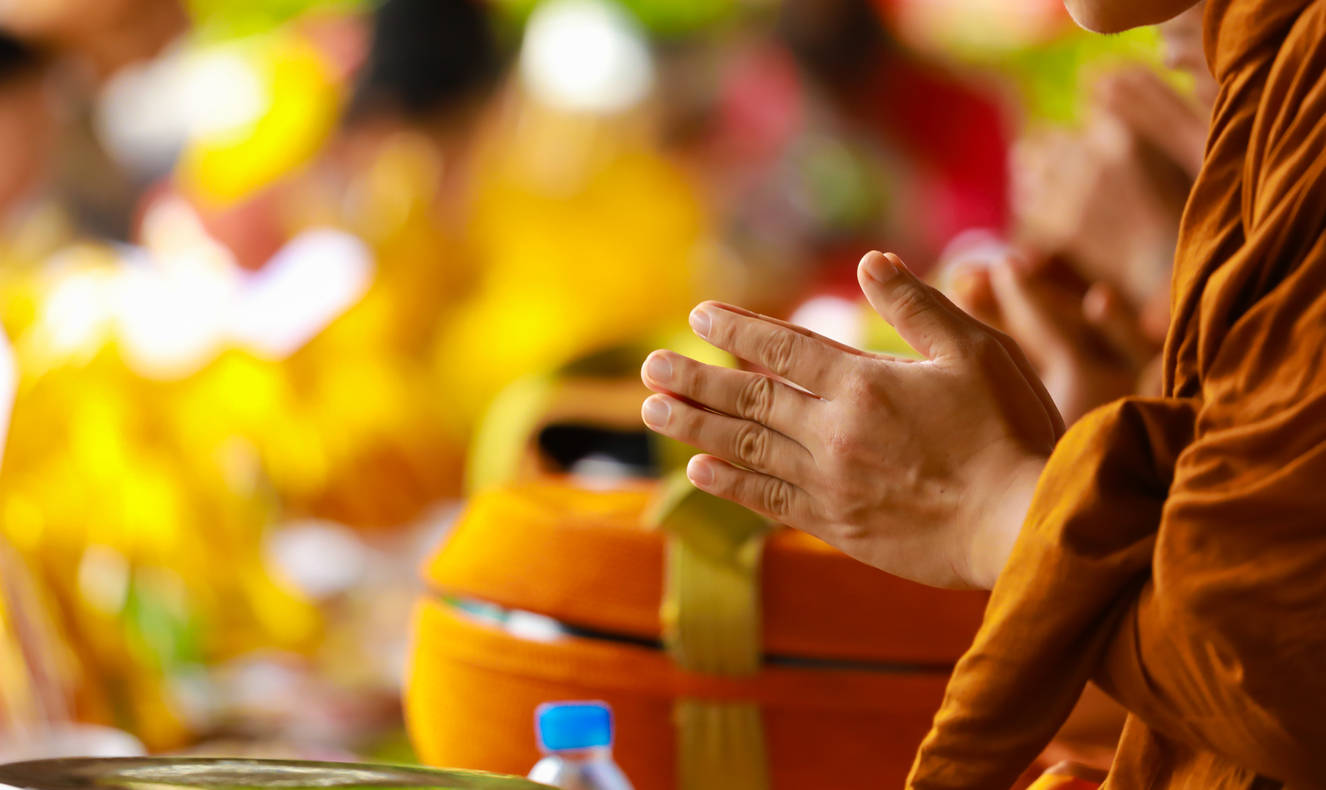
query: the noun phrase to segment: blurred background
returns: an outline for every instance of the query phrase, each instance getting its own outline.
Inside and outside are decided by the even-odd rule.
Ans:
[[[410,760],[399,703],[418,568],[473,491],[516,474],[571,476],[592,487],[661,475],[677,450],[650,444],[639,432],[636,372],[646,348],[687,343],[684,320],[694,302],[713,297],[789,319],[859,347],[907,352],[858,297],[854,264],[867,249],[892,249],[968,308],[1023,341],[1070,420],[1096,404],[1149,387],[1167,320],[1169,265],[1185,193],[1200,161],[1210,93],[1191,16],[1164,29],[1095,38],[1077,29],[1054,0],[106,0],[11,0],[0,4],[0,388],[7,433],[0,470],[0,759],[95,749]],[[568,408],[582,417],[547,425],[537,383],[586,374],[621,385]],[[989,273],[1011,265],[1019,287],[1009,290]]]

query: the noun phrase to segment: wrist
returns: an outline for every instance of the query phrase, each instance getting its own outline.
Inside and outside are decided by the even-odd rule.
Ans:
[[[972,528],[967,543],[966,580],[971,587],[979,589],[992,589],[1010,556],[1028,512],[1035,489],[1048,458],[1042,455],[1026,454],[993,468],[985,504],[971,521]]]

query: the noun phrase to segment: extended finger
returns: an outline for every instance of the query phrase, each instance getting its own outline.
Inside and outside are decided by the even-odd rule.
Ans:
[[[1192,101],[1180,94],[1149,69],[1136,69],[1104,79],[1098,86],[1098,98],[1105,110],[1129,126],[1136,135],[1167,155],[1191,176],[1200,168],[1201,141],[1205,139],[1208,123],[1204,115]]]
[[[804,480],[813,460],[808,450],[792,439],[760,424],[706,411],[668,395],[654,395],[646,399],[642,407],[642,419],[650,429],[745,467],[784,479]]]
[[[693,310],[690,317],[691,325],[696,334],[708,342],[748,362],[759,365],[776,375],[821,397],[831,397],[847,357],[840,345],[805,330],[795,330],[754,315],[727,309],[718,303],[705,302]]]
[[[978,331],[983,331],[982,326],[950,302],[943,294],[916,278],[896,255],[871,252],[864,256],[858,269],[858,278],[863,292],[874,309],[895,328],[903,339],[927,359],[934,359],[943,355],[960,353]]]
[[[990,282],[990,276],[987,266],[983,264],[964,264],[952,273],[947,290],[956,306],[968,314],[993,327],[999,323],[998,307]]]
[[[843,352],[860,356],[868,356],[866,352],[817,333],[809,329],[778,318],[754,312],[738,306],[719,302],[709,302],[705,304],[715,307],[782,327],[816,341],[826,344]]]
[[[1006,262],[1002,261],[993,267],[991,284],[998,300],[1001,314],[1009,331],[1032,358],[1042,365],[1049,359],[1070,355],[1074,349],[1073,326],[1079,323],[1076,299],[1060,304],[1056,294],[1049,289],[1022,275]]]
[[[1062,435],[1065,429],[1061,414],[1037,372],[1029,361],[1025,352],[1014,339],[1002,331],[992,327],[987,329],[1003,348],[1037,396],[1046,412],[1056,437]],[[1019,256],[1002,256],[981,272],[984,276],[984,287],[991,289],[987,297],[996,302],[991,275],[992,268],[1003,267],[1016,272],[1026,269],[1035,271],[1040,267],[1026,264]],[[957,305],[952,305],[953,309],[962,309]],[[998,307],[990,312],[997,313]]]
[[[714,411],[763,425],[803,443],[808,411],[821,403],[818,399],[766,375],[703,364],[671,351],[655,351],[646,360],[642,370],[642,378],[647,387],[656,391],[671,394]]]
[[[778,522],[796,526],[800,526],[810,522],[811,509],[808,495],[795,485],[783,479],[736,467],[719,458],[698,454],[688,463],[687,474],[693,485],[706,492],[727,499]]]

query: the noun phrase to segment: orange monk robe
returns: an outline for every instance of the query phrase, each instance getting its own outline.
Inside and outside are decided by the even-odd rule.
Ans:
[[[1175,320],[1167,343],[1165,397],[1123,400],[1090,414],[1065,436],[1049,461],[1011,559],[994,591],[982,629],[955,672],[942,708],[917,758],[909,785],[917,790],[1007,788],[1059,726],[1089,679],[1099,684],[1131,711],[1106,788],[1326,788],[1326,0],[1210,0],[1205,19],[1206,56],[1221,87],[1204,165],[1185,213],[1175,271]]]

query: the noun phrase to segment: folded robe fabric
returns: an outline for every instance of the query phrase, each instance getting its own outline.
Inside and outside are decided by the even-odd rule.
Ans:
[[[1066,434],[1047,465],[1015,549],[991,599],[981,631],[957,669],[908,782],[916,790],[1007,788],[1059,727],[1088,680],[1094,680],[1131,711],[1106,788],[1179,788],[1326,787],[1326,0],[1209,0],[1205,21],[1206,55],[1220,87],[1204,164],[1184,216],[1175,269],[1174,321],[1165,351],[1165,397],[1118,401],[1087,416]]]

